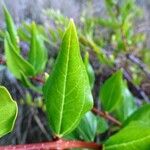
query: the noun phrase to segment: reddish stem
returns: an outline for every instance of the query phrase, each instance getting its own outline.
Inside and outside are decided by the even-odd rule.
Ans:
[[[0,64],[6,64],[6,63],[3,57],[1,55],[0,57]]]
[[[95,108],[94,109],[93,107],[92,112],[106,119],[119,126],[123,125],[121,123],[121,122],[116,119],[107,113],[105,112],[103,112]]]
[[[59,140],[50,142],[39,143],[31,144],[18,145],[14,146],[13,145],[9,146],[0,146],[0,150],[61,150],[65,149],[78,148],[85,148],[98,150],[102,150],[102,145],[99,144],[99,145],[93,142],[89,142],[77,141],[68,141],[60,139]]]
[[[39,76],[35,77],[32,77],[32,80],[34,80],[43,84],[44,84],[44,79],[43,81],[42,77],[37,77]]]

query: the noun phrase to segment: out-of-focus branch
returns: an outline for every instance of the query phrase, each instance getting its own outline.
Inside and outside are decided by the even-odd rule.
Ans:
[[[150,100],[143,90],[138,86],[133,83],[131,78],[126,70],[124,68],[124,76],[127,80],[135,89],[138,95],[139,95],[147,102],[149,102]]]
[[[106,119],[119,126],[123,125],[121,123],[121,122],[116,119],[107,113],[99,110],[95,108],[93,108],[92,111],[93,113],[98,115]]]
[[[126,55],[127,59],[128,59],[132,62],[139,66],[142,71],[143,69],[143,71],[146,75],[148,78],[149,80],[150,78],[150,72],[148,70],[147,66],[137,57],[131,54],[128,54]]]
[[[101,144],[97,144],[93,142],[76,141],[75,140],[73,141],[68,141],[61,139],[58,140],[50,142],[37,143],[31,144],[18,145],[12,146],[14,145],[8,146],[0,146],[0,150],[53,150],[51,149],[60,150],[66,149],[77,148],[85,148],[98,150],[102,150],[102,146]]]

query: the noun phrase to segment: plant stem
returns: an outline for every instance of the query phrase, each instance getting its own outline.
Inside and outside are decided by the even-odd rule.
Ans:
[[[8,146],[0,146],[0,150],[13,150],[11,149],[16,150],[53,150],[51,149],[60,150],[66,149],[77,148],[85,148],[98,150],[102,150],[102,145],[94,143],[95,142],[91,142],[77,141],[67,141],[62,139],[58,139],[60,140],[49,142],[38,143],[30,144],[19,145],[13,146],[14,145]]]
[[[5,61],[3,56],[1,54],[0,57],[0,64],[6,64],[6,61]]]
[[[93,108],[92,111],[93,113],[98,115],[106,119],[119,126],[123,125],[121,123],[121,122],[116,119],[107,113],[105,112],[103,112],[95,108]]]
[[[43,81],[42,77],[37,77],[39,76],[35,77],[32,77],[31,79],[36,81],[42,84],[44,84],[44,79]]]

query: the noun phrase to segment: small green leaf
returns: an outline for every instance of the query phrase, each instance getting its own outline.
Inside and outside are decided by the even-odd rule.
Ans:
[[[122,92],[122,97],[120,102],[118,106],[117,104],[117,107],[113,113],[117,115],[115,116],[121,121],[123,121],[133,113],[137,108],[134,96],[132,94],[129,90],[127,86],[127,83],[124,81],[122,85],[122,90],[121,94]]]
[[[60,137],[66,135],[72,131],[79,123],[84,114],[92,108],[93,104],[93,100],[91,92],[88,78],[80,53],[79,44],[78,40],[75,26],[72,20],[71,20],[68,28],[65,33],[62,41],[61,48],[54,67],[44,87],[44,94],[46,105],[48,115],[49,123],[54,133],[55,134]]]
[[[8,34],[9,32],[10,38],[10,39],[14,47],[14,49],[18,54],[20,52],[19,47],[19,39],[17,33],[16,26],[15,28],[14,22],[9,12],[5,6],[3,6],[3,8],[5,19],[7,30]]]
[[[89,62],[89,55],[87,51],[84,59],[84,62],[85,66],[89,79],[89,81],[91,88],[92,89],[94,85],[95,80],[95,76],[94,71],[90,63]]]
[[[34,70],[32,65],[30,64],[16,52],[14,47],[11,42],[10,37],[8,33],[6,33],[6,36],[4,42],[5,51],[6,61],[8,67],[10,71],[14,74],[16,78],[20,79],[21,77],[21,72],[22,72],[27,76],[34,75]]]
[[[103,118],[99,116],[97,118],[97,133],[100,134],[101,134],[108,130],[109,127],[107,121]]]
[[[96,137],[97,125],[97,118],[93,113],[89,111],[89,112],[86,113],[82,118],[79,124],[76,129],[72,132],[66,137],[69,137],[69,139],[75,139],[87,141],[94,141],[95,135]]]
[[[105,111],[111,112],[112,111],[116,108],[118,103],[120,102],[122,94],[121,95],[122,89],[123,80],[122,77],[122,71],[120,70],[118,71],[112,75],[109,79],[108,78],[102,86],[100,90],[100,99],[103,107]]]
[[[9,93],[5,87],[1,86],[0,87],[0,138],[6,134],[12,131],[12,129],[13,129],[16,118],[17,117],[18,109],[16,102],[14,101]]]
[[[44,70],[47,60],[47,52],[46,48],[44,44],[43,38],[42,37],[38,31],[35,23],[32,23],[32,30],[31,45],[29,53],[29,55],[28,59],[29,63],[33,65],[35,69],[36,74],[37,74]]]
[[[150,125],[146,123],[138,121],[139,122],[133,121],[135,122],[132,122],[127,126],[114,135],[112,136],[105,142],[104,147],[103,149],[106,150],[149,150],[150,146]]]
[[[126,126],[127,125],[132,121],[136,121],[147,122],[145,123],[149,124],[150,127],[150,104],[146,104],[141,107],[136,111],[125,121],[123,125]]]

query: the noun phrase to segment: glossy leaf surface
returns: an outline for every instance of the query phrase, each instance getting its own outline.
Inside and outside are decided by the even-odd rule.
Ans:
[[[87,74],[80,53],[79,45],[75,26],[72,20],[71,20],[68,28],[64,35],[62,42],[61,48],[55,64],[54,68],[49,77],[44,88],[44,93],[49,123],[53,131],[57,136],[61,137],[69,133],[77,126],[84,114],[92,108],[93,104],[93,99],[91,94],[89,82]]]
[[[137,108],[134,96],[132,94],[129,90],[127,86],[127,83],[124,81],[122,85],[122,90],[121,94],[122,94],[121,100],[119,104],[116,109],[115,108],[114,114],[116,114],[116,116],[119,120],[123,122],[126,118],[127,120],[127,116],[128,118]]]
[[[32,65],[30,64],[24,59],[16,52],[14,47],[11,42],[10,37],[8,33],[6,33],[6,35],[4,43],[5,49],[5,53],[7,65],[9,69],[16,77],[20,79],[21,77],[21,72],[22,72],[26,75],[28,76],[33,75],[34,75],[34,70]]]
[[[150,127],[150,104],[146,104],[141,107],[136,111],[124,122],[124,126],[128,125],[131,121],[136,121],[147,122],[145,123],[149,124]]]
[[[88,75],[91,88],[92,89],[94,85],[95,79],[95,75],[94,70],[92,66],[89,61],[89,56],[88,51],[85,56],[84,61],[85,67]]]
[[[149,124],[142,122],[138,122],[134,121],[136,122],[131,122],[129,125],[124,128],[119,132],[108,139],[105,144],[103,149],[106,150],[149,150],[150,146],[150,128]]]
[[[44,44],[44,41],[42,37],[38,31],[35,23],[32,23],[32,30],[31,45],[29,53],[29,57],[28,59],[30,64],[32,64],[35,70],[36,74],[42,72],[40,71],[44,70],[47,60],[47,52],[46,48]]]
[[[75,130],[69,134],[66,138],[72,139],[76,139],[80,140],[78,139],[85,141],[94,141],[95,135],[96,137],[97,125],[98,125],[97,121],[97,117],[91,112],[87,112],[82,118],[79,124]]]
[[[17,105],[15,101],[14,101],[5,87],[1,86],[0,87],[0,138],[6,134],[12,131],[16,118],[18,111]]]
[[[19,51],[19,45],[18,47],[19,43],[19,39],[17,33],[16,26],[15,28],[14,22],[10,14],[5,6],[3,6],[4,13],[6,25],[7,30],[10,36],[10,39],[14,47],[16,52],[19,53],[20,49]]]
[[[99,116],[97,118],[97,132],[98,134],[102,134],[103,133],[109,129],[109,126],[106,120],[103,118]]]
[[[116,108],[118,103],[120,102],[121,98],[122,86],[123,82],[122,75],[122,71],[120,70],[115,73],[109,78],[105,81],[100,90],[100,99],[103,107],[105,111],[111,112],[112,111]]]

